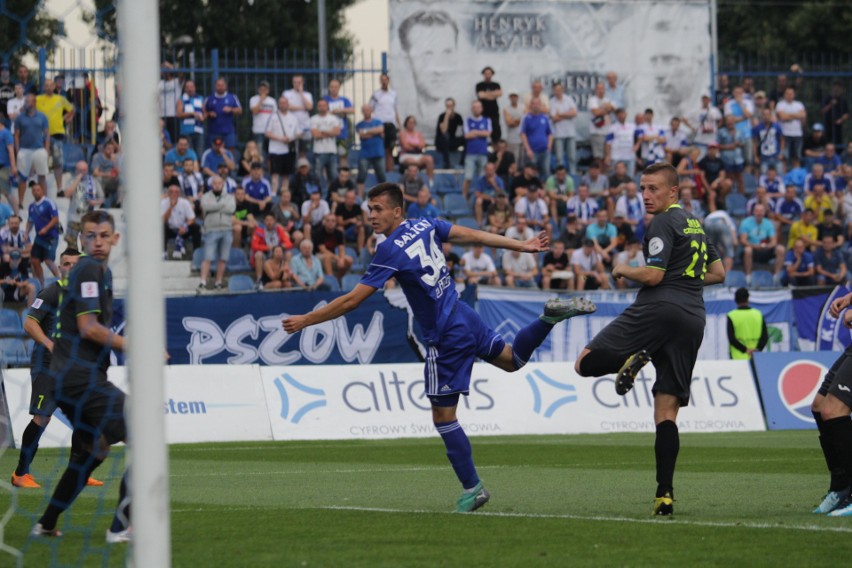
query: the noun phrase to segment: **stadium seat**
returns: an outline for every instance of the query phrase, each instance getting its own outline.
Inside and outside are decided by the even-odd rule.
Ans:
[[[32,339],[25,339],[24,342],[25,349],[27,357],[31,358],[35,345],[35,341]]]
[[[460,217],[460,218],[456,219],[455,224],[465,227],[473,229],[478,229],[480,228],[475,218],[470,216]]]
[[[739,270],[731,270],[726,273],[725,286],[733,288],[747,287],[747,283],[745,273]]]
[[[64,162],[63,167],[64,171],[69,172],[75,171],[77,162],[82,161],[87,161],[87,149],[80,145],[67,142],[63,142],[63,150]]]
[[[335,275],[324,274],[324,278],[323,282],[328,286],[327,290],[333,292],[340,292],[340,285]]]
[[[0,341],[0,357],[2,357],[2,362],[7,366],[19,366],[28,365],[30,361],[24,342],[18,338],[2,338]]]
[[[228,288],[229,292],[236,293],[249,292],[255,290],[255,284],[251,277],[243,274],[240,274],[229,277],[228,281]]]
[[[353,274],[349,273],[351,274],[346,274],[343,278],[341,289],[342,292],[348,292],[352,290],[359,283],[361,279],[361,275],[357,274]]]
[[[199,247],[193,251],[192,259],[191,264],[191,269],[194,271],[199,271],[201,267],[202,262],[204,258],[204,251],[203,247]]]
[[[751,283],[750,287],[753,289],[764,289],[777,287],[774,281],[773,274],[766,270],[754,270],[751,275]]]
[[[442,195],[457,193],[461,193],[461,187],[455,174],[451,173],[440,172],[435,174],[435,178],[433,186],[434,191],[432,192]]]
[[[402,177],[397,171],[393,171],[391,172],[386,173],[386,181],[390,183],[400,183]]]
[[[731,193],[726,196],[725,202],[726,210],[731,217],[740,218],[745,217],[747,212],[746,208],[747,200],[745,196],[739,193]]]
[[[470,216],[472,212],[471,208],[469,204],[460,193],[451,193],[444,195],[443,202],[444,203],[443,210],[449,217],[459,217]]]
[[[353,264],[351,268],[352,271],[357,273],[364,272],[365,266],[361,261],[361,257],[357,252],[355,248],[347,246],[345,249],[345,254],[353,259]]]
[[[58,277],[50,277],[45,279],[45,287],[49,286],[54,283],[60,280],[59,279]]]
[[[252,269],[242,248],[231,248],[227,265],[227,270],[231,273],[246,272]]]
[[[35,290],[35,293],[38,294],[42,289],[43,288],[39,280],[33,277],[30,277],[27,281],[34,286]]]
[[[743,175],[743,179],[744,191],[745,195],[753,195],[755,192],[758,184],[757,180],[753,174],[746,172]]]
[[[7,308],[2,308],[0,311],[0,335],[7,336],[19,336],[23,335],[23,328],[21,318],[18,312],[15,310]]]

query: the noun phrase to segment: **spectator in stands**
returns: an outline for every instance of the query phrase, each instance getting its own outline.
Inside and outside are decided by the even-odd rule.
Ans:
[[[623,109],[615,110],[616,122],[601,131],[605,135],[602,142],[606,144],[602,149],[604,156],[604,167],[609,168],[611,164],[621,162],[625,164],[626,175],[630,176],[634,175],[636,167],[636,154],[639,144],[636,139],[637,131],[637,125],[626,122],[627,112]],[[595,134],[589,134],[592,141],[594,154]],[[590,126],[591,131],[595,131],[596,127]],[[591,110],[591,98],[588,106]],[[593,118],[593,123],[600,119]],[[608,114],[606,120],[609,120]]]
[[[552,250],[545,253],[542,263],[542,289],[545,290],[555,289],[560,290],[566,289],[570,290],[573,289],[573,284],[574,274],[571,267],[570,260],[571,253],[567,252],[564,244],[561,240],[553,241]]]
[[[104,191],[105,199],[105,207],[120,206],[122,201],[122,193],[120,184],[121,176],[120,156],[116,155],[117,145],[114,141],[108,141],[104,143],[102,151],[94,155],[92,159],[92,170],[93,175],[101,184]]]
[[[265,261],[271,257],[273,248],[280,246],[284,247],[285,251],[289,251],[293,246],[289,236],[282,226],[276,223],[274,214],[270,212],[264,215],[262,224],[256,227],[253,233],[251,244],[251,259],[255,272],[256,282],[255,284],[257,289],[263,289],[263,280],[262,278]]]
[[[250,174],[251,164],[255,162],[264,163],[264,158],[255,140],[251,138],[251,140],[246,141],[242,155],[238,165],[237,176],[239,178],[244,178]]]
[[[722,115],[718,108],[711,104],[711,98],[709,93],[706,92],[701,94],[701,106],[697,111],[688,117],[684,117],[684,123],[694,133],[693,144],[699,149],[698,162],[706,155],[709,144],[717,141],[717,136],[719,124],[722,119]]]
[[[825,172],[824,166],[820,163],[813,163],[812,172],[805,177],[804,185],[804,189],[806,196],[812,193],[816,184],[822,184],[826,193],[831,193],[834,188],[834,184],[833,177]]]
[[[531,92],[524,95],[523,100],[525,114],[529,114],[532,110],[532,101],[538,99],[541,106],[541,111],[545,114],[549,114],[549,98],[544,90],[544,83],[540,80],[534,80],[531,84]]]
[[[606,96],[606,88],[604,83],[597,83],[594,90],[594,94],[588,99],[587,106],[590,116],[589,136],[593,160],[603,160],[606,167],[614,161],[626,160],[620,152],[622,139],[627,137],[621,135],[616,143],[616,153],[612,154],[610,150],[605,150],[605,142],[613,142],[611,138],[615,132],[610,127],[611,115],[614,111],[619,121],[623,123],[626,113],[619,119],[615,106]],[[626,159],[628,163],[628,173],[632,176],[635,165],[635,151]],[[633,145],[633,133],[630,132],[630,144]]]
[[[725,124],[727,128],[732,121],[736,134],[732,133],[731,139],[742,142],[741,151],[744,166],[750,165],[754,155],[752,140],[752,130],[751,119],[755,112],[753,100],[745,91],[741,85],[733,88],[732,97],[724,105]],[[724,150],[725,143],[720,138],[720,144]],[[743,186],[738,186],[741,193]],[[729,120],[730,116],[734,120]]]
[[[195,82],[187,79],[183,86],[183,93],[177,101],[177,109],[176,116],[180,123],[179,130],[179,135],[186,136],[196,156],[203,154],[204,148],[204,124],[206,117],[204,109],[204,98],[197,93]]]
[[[170,150],[165,154],[164,163],[173,165],[175,171],[179,174],[183,172],[184,162],[188,159],[197,160],[198,158],[193,149],[190,148],[189,139],[186,135],[180,135],[177,139],[175,147]]]
[[[173,71],[174,67],[172,63],[166,60],[162,64],[161,78],[158,84],[159,117],[164,121],[165,129],[173,141],[176,137],[179,130],[179,126],[177,116],[177,108],[180,97],[181,89],[181,83],[180,78],[175,75]]]
[[[476,94],[483,107],[483,115],[490,119],[492,123],[492,136],[491,141],[496,144],[497,141],[501,139],[502,133],[500,125],[499,100],[502,95],[502,90],[500,84],[493,81],[494,70],[490,66],[486,66],[482,71],[483,81],[479,82],[475,87]]]
[[[331,213],[328,202],[322,199],[318,186],[315,190],[308,193],[308,199],[303,202],[301,209],[301,216],[303,220],[303,231],[307,239],[312,239],[312,231],[320,226],[324,218]]]
[[[514,218],[514,222],[506,231],[505,236],[510,239],[527,241],[535,236],[535,232],[529,225],[524,215],[518,215]]]
[[[339,119],[341,130],[337,138],[340,160],[340,166],[349,166],[348,160],[349,144],[349,115],[354,115],[355,110],[350,99],[340,95],[340,81],[336,79],[332,79],[328,85],[328,94],[322,97],[329,103],[329,112]]]
[[[815,163],[822,165],[826,174],[833,177],[839,174],[842,161],[836,152],[836,146],[829,141],[825,146],[822,154],[816,158]]]
[[[328,187],[326,198],[330,204],[338,204],[344,202],[346,193],[350,190],[356,191],[356,184],[351,178],[351,169],[347,166],[341,166],[338,170],[337,178],[331,181]]]
[[[766,216],[766,210],[763,204],[757,204],[754,209],[753,215],[745,218],[740,225],[739,232],[740,244],[744,247],[743,264],[748,284],[750,283],[754,262],[763,263],[774,261],[773,274],[778,279],[783,264],[785,250],[784,246],[778,244],[775,226]]]
[[[294,74],[291,80],[291,88],[282,92],[281,97],[287,99],[290,111],[293,115],[297,122],[298,127],[299,139],[296,146],[297,153],[299,157],[305,157],[310,150],[311,131],[310,116],[310,111],[313,110],[314,102],[312,94],[304,89],[304,77],[300,74]]]
[[[504,184],[507,188],[512,177],[516,175],[517,171],[516,157],[514,153],[508,149],[508,144],[506,140],[499,140],[496,145],[494,153],[489,156],[489,161],[495,163],[497,175],[504,181]]]
[[[618,75],[614,72],[611,71],[606,73],[605,98],[610,100],[615,108],[627,108],[627,100],[624,83],[618,81]]]
[[[0,291],[2,291],[2,302],[9,302],[26,301],[27,305],[31,305],[35,299],[36,292],[33,284],[28,281],[29,275],[27,271],[27,266],[22,262],[22,258],[19,251],[15,250],[9,254],[9,261],[4,258],[0,265]]]
[[[205,191],[205,186],[202,174],[195,169],[197,161],[188,158],[184,163],[183,172],[178,178],[182,193],[193,205],[197,216],[201,215],[200,199]]]
[[[346,243],[356,243],[356,250],[359,252],[363,249],[366,237],[363,212],[357,201],[355,189],[347,190],[343,201],[337,204],[334,210],[334,214],[337,219],[337,226],[342,229]],[[427,190],[427,204],[428,202],[428,188]]]
[[[596,213],[600,207],[598,201],[590,197],[588,185],[582,182],[578,185],[577,194],[568,200],[567,207],[568,216],[572,215],[576,216],[583,229],[588,225],[594,221]]]
[[[807,118],[805,106],[799,101],[795,99],[795,90],[792,86],[784,89],[783,100],[779,100],[776,104],[774,110],[779,121],[784,138],[785,157],[788,169],[794,168],[794,161],[797,165],[802,156],[803,135],[803,125]]]
[[[24,109],[15,120],[15,146],[18,151],[16,162],[19,170],[18,203],[23,206],[27,180],[33,170],[37,174],[39,183],[42,187],[46,187],[46,177],[48,173],[48,156],[50,148],[49,125],[47,117],[36,108],[36,96],[33,92],[26,94],[26,100]]]
[[[624,161],[619,161],[614,164],[613,172],[608,179],[610,188],[617,187],[630,182],[633,181],[633,177],[627,174],[627,166]]]
[[[813,256],[807,249],[803,239],[797,239],[793,247],[786,254],[784,261],[785,273],[782,279],[782,285],[789,285],[794,287],[801,286],[810,286],[815,284],[815,270]]]
[[[464,136],[466,140],[464,176],[462,191],[465,199],[469,199],[469,188],[472,181],[480,176],[487,161],[487,148],[492,129],[491,120],[482,115],[482,103],[476,100],[471,104],[472,115],[464,120]]]
[[[525,196],[520,198],[515,205],[515,211],[516,215],[523,215],[527,222],[534,232],[539,232],[544,231],[550,240],[552,240],[552,226],[550,222],[549,211],[543,188],[539,187],[535,192],[531,191]]]
[[[815,123],[812,127],[810,134],[805,137],[803,143],[803,153],[806,158],[805,165],[817,159],[824,153],[826,145],[828,141],[824,134],[824,126],[820,123]]]
[[[51,140],[50,148],[57,188],[62,188],[62,173],[64,165],[64,148],[66,125],[74,119],[74,107],[65,97],[62,93],[57,92],[54,81],[47,79],[44,85],[44,93],[37,96],[36,101],[36,108],[47,117],[49,125],[49,133]]]
[[[312,239],[315,244],[315,254],[321,259],[325,274],[337,276],[338,282],[342,282],[343,276],[351,269],[354,259],[346,253],[344,232],[337,226],[337,218],[333,215],[326,215],[323,219],[322,224],[312,232]]]
[[[9,127],[14,136],[14,123],[16,118],[24,109],[26,100],[25,97],[24,86],[19,83],[15,83],[13,90],[13,96],[6,101],[6,105],[3,108],[9,120]]]
[[[838,200],[838,216],[844,226],[849,227],[852,222],[852,167],[844,166],[844,181],[847,181],[841,194],[837,196]]]
[[[237,187],[234,193],[235,207],[234,215],[232,219],[233,241],[232,246],[238,248],[242,248],[242,243],[249,240],[257,225],[255,217],[250,212],[249,203],[246,199],[246,194],[245,189],[241,187]]]
[[[609,186],[609,180],[602,172],[601,166],[599,162],[593,161],[589,166],[588,172],[581,179],[580,183],[586,185],[592,198],[596,199],[600,202],[602,198],[604,198],[608,192]]]
[[[538,175],[537,167],[534,163],[528,162],[524,164],[522,172],[511,180],[509,193],[511,201],[515,203],[521,198],[526,196],[528,193],[538,191],[538,188],[542,187],[542,183]]]
[[[98,151],[102,151],[105,143],[109,141],[113,142],[118,146],[120,146],[120,134],[118,131],[118,124],[113,120],[105,121],[103,131],[98,134],[96,138]],[[199,156],[200,153],[196,152]]]
[[[736,117],[732,115],[725,115],[725,126],[719,130],[718,137],[719,147],[721,151],[721,158],[724,164],[726,174],[736,186],[739,193],[744,193],[743,174],[746,162],[745,156],[746,148],[750,135],[745,135],[737,128]]]
[[[204,217],[203,231],[204,235],[204,257],[200,269],[200,275],[199,292],[207,288],[212,263],[216,261],[216,268],[214,288],[221,291],[224,287],[223,280],[233,241],[233,217],[236,207],[235,197],[224,191],[224,183],[221,177],[214,176],[211,186],[211,191],[204,194],[201,198],[201,207]]]
[[[383,142],[385,127],[380,119],[372,117],[372,106],[363,104],[362,109],[363,120],[356,125],[361,144],[357,179],[358,193],[360,197],[364,198],[364,183],[367,177],[369,167],[373,168],[378,183],[384,183],[386,179],[383,160],[385,153]]]
[[[817,241],[822,242],[825,236],[832,236],[834,247],[842,247],[845,241],[843,228],[841,224],[835,217],[834,211],[826,208],[823,212],[823,221],[817,225]]]
[[[504,251],[502,259],[502,269],[505,276],[505,286],[512,288],[537,288],[536,278],[538,275],[538,269],[535,255],[530,253],[523,253],[516,251]]]
[[[567,206],[568,200],[572,197],[575,192],[573,177],[569,175],[565,166],[558,165],[553,175],[547,178],[545,185],[546,193],[550,208],[550,217],[557,220],[564,219],[567,213]]]
[[[682,187],[680,191],[680,199],[679,204],[685,211],[699,220],[703,220],[706,214],[700,201],[693,198],[693,193],[691,187]],[[643,217],[644,215],[644,209],[643,211]]]
[[[533,97],[530,103],[529,111],[524,117],[520,128],[522,141],[526,154],[526,159],[536,164],[538,172],[545,178],[550,175],[550,156],[554,138],[552,126],[545,107],[538,97]]]
[[[403,127],[399,134],[400,151],[399,162],[402,165],[414,165],[418,168],[424,168],[430,183],[434,182],[434,162],[433,157],[425,152],[425,138],[422,132],[416,129],[417,122],[414,116],[407,116],[404,122]]]
[[[380,88],[372,94],[369,104],[374,115],[383,125],[383,141],[386,161],[385,166],[386,171],[391,171],[393,167],[393,158],[392,151],[396,141],[401,122],[397,108],[397,92],[389,88],[389,76],[386,72],[380,76]],[[364,120],[370,120],[366,114]],[[380,179],[380,183],[384,181]]]
[[[624,184],[624,192],[616,199],[613,214],[621,214],[630,225],[635,228],[643,224],[645,213],[645,206],[642,198],[638,193],[638,188],[635,182],[631,180]]]
[[[645,266],[645,259],[642,250],[642,246],[638,239],[634,237],[627,240],[625,249],[617,254],[613,262],[613,267],[621,265],[627,265],[633,267],[640,267]],[[626,278],[620,278],[616,280],[616,285],[617,289],[640,288],[642,284]]]
[[[0,66],[0,122],[3,122],[8,128],[10,123],[14,121],[14,117],[10,117],[7,110],[8,106],[8,101],[14,97],[15,85],[20,83],[13,82],[10,76],[10,69],[8,63],[2,63]],[[23,86],[21,83],[21,92],[23,95]]]
[[[14,180],[17,177],[18,173],[14,148],[15,146],[14,137],[10,131],[0,119],[0,194],[6,195],[15,212],[19,206],[17,198],[17,189],[13,188]]]
[[[597,251],[595,247],[595,242],[591,239],[587,238],[582,242],[582,247],[574,251],[571,257],[571,263],[574,273],[575,290],[583,290],[610,289],[610,284],[609,277],[605,270],[601,255]]]
[[[496,164],[492,162],[487,162],[484,167],[483,175],[477,179],[474,185],[474,213],[478,227],[483,227],[483,217],[484,211],[494,203],[497,192],[505,192],[505,187],[502,180],[496,174]]]
[[[45,187],[35,181],[29,182],[34,201],[29,206],[26,232],[36,231],[31,251],[31,264],[34,276],[43,287],[45,282],[41,263],[45,263],[53,276],[58,277],[60,273],[54,261],[59,234],[59,222],[58,211],[55,203],[45,196],[46,192]]]
[[[802,240],[809,249],[814,250],[819,244],[818,237],[820,232],[815,224],[816,214],[814,210],[810,208],[805,208],[801,215],[801,219],[792,223],[790,227],[787,245],[787,249],[792,249],[797,240]]]
[[[561,82],[555,82],[552,89],[553,95],[550,100],[550,116],[553,126],[554,145],[556,150],[556,164],[562,166],[573,174],[577,174],[576,145],[576,117],[578,113],[576,105],[570,96],[565,95],[564,88]]]
[[[207,178],[218,174],[219,165],[223,163],[227,165],[230,171],[236,170],[236,164],[233,153],[229,149],[225,147],[225,138],[221,135],[215,133],[212,137],[212,146],[204,152],[201,158],[202,171]]]
[[[805,208],[811,208],[817,215],[817,222],[822,224],[824,217],[823,212],[827,209],[835,210],[836,205],[832,196],[827,193],[825,182],[820,181],[813,184],[813,191],[805,198],[804,203]]]
[[[173,257],[182,258],[186,252],[184,239],[190,238],[194,249],[200,248],[201,242],[201,236],[193,207],[188,200],[182,197],[180,187],[177,182],[168,187],[167,196],[162,199],[160,208],[164,230],[164,244],[170,239],[174,239]]]
[[[0,227],[5,226],[9,218],[16,213],[10,205],[6,203],[0,202]]]
[[[82,160],[75,165],[75,175],[71,179],[69,184],[61,194],[65,197],[70,198],[64,238],[70,248],[79,248],[78,237],[81,230],[81,218],[88,212],[100,207],[104,201],[104,193],[98,181],[90,174],[87,163]]]
[[[508,195],[503,191],[496,191],[495,198],[488,208],[487,215],[487,224],[484,230],[496,234],[505,235],[508,229],[512,226],[514,214],[513,207],[509,204]]]
[[[317,103],[317,114],[309,118],[309,124],[313,146],[314,159],[315,163],[314,171],[321,180],[323,186],[327,188],[330,181],[337,178],[338,159],[337,144],[337,138],[340,132],[340,126],[338,118],[329,113],[328,102],[321,98]]]
[[[843,144],[843,132],[844,126],[849,118],[849,107],[846,98],[843,94],[842,85],[837,79],[832,85],[831,93],[822,102],[820,111],[822,116],[822,121],[826,128],[826,136],[828,140],[834,144],[839,145]]]
[[[270,96],[270,85],[268,81],[263,80],[259,82],[256,95],[252,96],[249,101],[250,111],[252,115],[252,138],[256,143],[259,149],[265,148],[267,141],[265,135],[269,122],[278,109],[277,103],[274,98]],[[268,152],[263,152],[264,155]]]
[[[250,212],[257,218],[263,218],[265,214],[272,212],[272,196],[270,184],[263,176],[262,164],[258,162],[251,164],[250,176],[243,180],[242,185],[246,192],[246,199],[250,204]]]
[[[669,128],[663,131],[663,136],[665,143],[664,150],[667,161],[676,167],[680,161],[690,150],[689,146],[688,135],[685,128],[682,127],[680,118],[676,116],[671,118]]]
[[[772,110],[765,107],[761,112],[761,122],[752,129],[752,133],[754,152],[754,163],[760,167],[760,172],[765,175],[771,167],[775,171],[779,165],[783,166],[784,148],[785,139],[780,125],[775,120]]]
[[[307,237],[301,241],[299,246],[300,254],[293,257],[290,263],[293,280],[297,286],[306,291],[325,290],[329,290],[329,285],[325,283],[320,261],[313,253],[314,245]]]
[[[644,111],[644,120],[641,124],[637,124],[636,137],[639,144],[639,153],[642,165],[642,168],[664,160],[666,156],[665,148],[666,144],[664,129],[654,121],[654,114],[652,109],[649,108]]]
[[[509,93],[509,105],[503,110],[503,119],[507,126],[506,139],[508,149],[515,157],[519,168],[524,162],[524,149],[520,135],[520,127],[524,112],[523,106],[519,102],[519,97],[517,93]]]
[[[28,269],[29,265],[30,255],[32,246],[27,232],[21,229],[22,218],[17,215],[12,215],[8,220],[5,226],[0,229],[0,245],[2,245],[3,262],[9,263],[11,259],[11,253],[15,251],[19,252],[23,265],[23,269]]]
[[[468,285],[481,284],[495,286],[499,286],[500,282],[494,262],[490,255],[484,252],[483,246],[477,244],[463,255],[461,261],[466,282]]]
[[[215,83],[215,91],[213,95],[208,96],[204,104],[204,108],[208,122],[208,135],[215,144],[216,137],[220,137],[226,147],[232,154],[231,158],[233,162],[233,152],[237,145],[235,118],[242,115],[243,110],[237,97],[229,92],[226,80],[220,76]],[[234,171],[235,167],[233,164],[229,166]]]
[[[223,179],[226,193],[233,194],[238,185],[231,175],[231,171],[227,163],[223,162],[218,165],[217,175]],[[208,180],[207,188],[210,189],[209,178]]]
[[[315,192],[321,193],[321,188],[319,180],[311,168],[310,162],[307,158],[301,157],[296,162],[296,172],[291,180],[290,189],[292,195],[295,202],[302,203],[307,200],[309,195]]]
[[[421,189],[428,188],[426,181],[420,174],[418,168],[415,164],[411,164],[406,167],[400,182],[403,192],[403,200],[408,204],[415,202]]]
[[[276,218],[276,222],[282,226],[292,237],[295,246],[296,242],[295,233],[298,232],[298,228],[301,224],[300,208],[291,201],[291,194],[289,190],[285,190],[281,192],[279,202],[274,208],[274,213]]]
[[[271,256],[264,262],[263,271],[261,278],[262,289],[269,290],[285,288],[290,288],[293,284],[292,274],[289,265],[289,260],[283,248],[281,245],[273,247]]]
[[[596,212],[595,223],[589,224],[586,228],[585,238],[593,240],[595,250],[606,264],[611,264],[614,253],[617,243],[616,237],[618,232],[615,226],[608,221],[608,215],[606,210],[601,209]]]
[[[708,144],[707,155],[698,162],[698,166],[702,185],[706,189],[708,206],[711,212],[717,209],[724,209],[726,196],[732,191],[732,183],[725,172],[725,165],[719,155],[719,145],[717,141],[713,141]]]
[[[767,215],[771,220],[771,213],[774,208],[774,204],[772,200],[768,195],[766,188],[762,186],[757,186],[754,196],[747,200],[746,205],[746,215],[752,215],[753,213],[754,206],[759,203],[764,204]]]
[[[566,225],[560,233],[557,240],[561,241],[564,245],[566,253],[571,256],[575,250],[582,246],[582,242],[585,238],[585,226],[581,225],[578,220],[576,215],[568,214],[566,220]]]
[[[432,204],[431,194],[428,188],[424,186],[420,190],[416,201],[409,204],[406,213],[408,219],[430,218],[435,219],[441,217],[441,212],[436,206]]]
[[[435,145],[436,149],[442,156],[444,168],[452,168],[451,157],[451,152],[457,152],[466,143],[463,135],[464,121],[463,117],[455,111],[455,101],[452,97],[445,100],[445,111],[438,116],[435,132]]]
[[[455,282],[463,282],[464,280],[459,274],[460,258],[453,250],[453,244],[445,240],[442,244],[442,250],[447,267],[449,273]]]
[[[821,240],[821,247],[817,249],[814,255],[814,267],[817,285],[842,285],[845,281],[847,273],[847,268],[843,258],[837,249],[834,237],[826,233]]]
[[[770,198],[776,201],[783,198],[786,193],[786,187],[784,181],[778,175],[778,169],[771,165],[766,168],[764,173],[758,178],[758,186],[762,186],[766,188],[767,193]]]
[[[279,97],[277,112],[272,115],[267,123],[265,134],[268,146],[269,166],[271,177],[271,187],[274,194],[289,188],[289,178],[294,173],[295,157],[296,153],[293,146],[300,136],[298,120],[289,110],[289,103],[286,97]]]
[[[173,164],[163,164],[162,168],[161,191],[162,194],[167,193],[168,187],[175,184],[180,185],[179,179],[174,170]]]

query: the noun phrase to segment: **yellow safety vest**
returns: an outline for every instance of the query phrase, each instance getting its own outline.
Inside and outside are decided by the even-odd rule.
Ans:
[[[762,333],[763,325],[763,317],[761,312],[754,308],[742,309],[738,308],[731,311],[727,314],[733,325],[735,338],[749,349],[755,349],[759,342]],[[729,347],[731,359],[736,360],[744,360],[749,359],[748,353],[737,349],[732,345]]]

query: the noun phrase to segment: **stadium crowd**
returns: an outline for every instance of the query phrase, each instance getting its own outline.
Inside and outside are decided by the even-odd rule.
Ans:
[[[262,80],[245,108],[222,77],[206,97],[165,62],[160,84],[163,166],[161,211],[167,258],[192,258],[200,273],[199,291],[224,289],[226,273],[235,266],[252,274],[257,289],[350,289],[376,249],[364,196],[368,185],[387,180],[402,185],[409,218],[438,217],[522,240],[545,230],[553,241],[553,251],[537,255],[446,247],[445,257],[456,280],[498,286],[577,290],[633,287],[637,284],[610,276],[616,264],[643,265],[642,240],[648,221],[638,183],[642,168],[665,160],[680,172],[681,206],[702,220],[729,273],[729,285],[761,287],[823,285],[846,282],[852,255],[849,242],[852,208],[852,142],[843,138],[850,107],[838,82],[826,97],[808,104],[796,98],[797,79],[779,76],[772,90],[756,90],[752,78],[735,85],[721,75],[714,93],[705,92],[689,115],[672,117],[666,125],[654,118],[668,109],[630,109],[617,74],[608,72],[588,100],[588,136],[579,123],[576,99],[559,83],[532,82],[528,93],[504,93],[487,66],[473,94],[451,93],[439,117],[400,117],[389,75],[383,74],[368,103],[356,110],[334,78],[321,98],[307,91],[303,75],[292,75],[291,86],[276,97]],[[97,207],[121,207],[123,193],[120,131],[115,121],[105,121],[93,153],[78,160],[69,176],[63,174],[66,129],[76,120],[80,95],[65,89],[61,75],[36,88],[23,65],[12,79],[7,65],[0,67],[0,183],[9,203],[0,203],[2,258],[0,277],[7,298],[26,299],[45,281],[42,263],[56,276],[55,258],[61,231],[68,242],[75,243],[81,215]],[[59,220],[56,204],[44,195],[51,170],[57,179],[57,199],[69,199],[68,218]],[[435,140],[426,140],[417,120],[435,122]],[[21,210],[28,190],[35,199],[22,223]],[[251,137],[239,139],[241,121],[251,122]]]

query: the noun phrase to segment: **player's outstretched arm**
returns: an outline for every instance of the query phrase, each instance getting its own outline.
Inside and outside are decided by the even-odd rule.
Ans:
[[[612,270],[612,274],[613,278],[627,278],[644,285],[653,287],[657,285],[662,281],[665,274],[665,270],[649,266],[633,267],[626,264],[618,264]]]
[[[353,290],[346,294],[337,298],[325,306],[319,309],[304,315],[291,315],[282,321],[282,326],[288,333],[293,334],[304,328],[337,318],[355,309],[365,300],[376,291],[376,288],[359,283]]]
[[[726,272],[723,263],[717,259],[709,265],[704,280],[704,285],[706,286],[716,284],[724,283],[726,275]]]
[[[453,225],[449,233],[449,241],[456,244],[479,244],[486,246],[531,253],[544,252],[549,251],[549,240],[546,233],[543,231],[527,241],[520,241],[512,239],[496,234],[469,228],[457,225]]]

